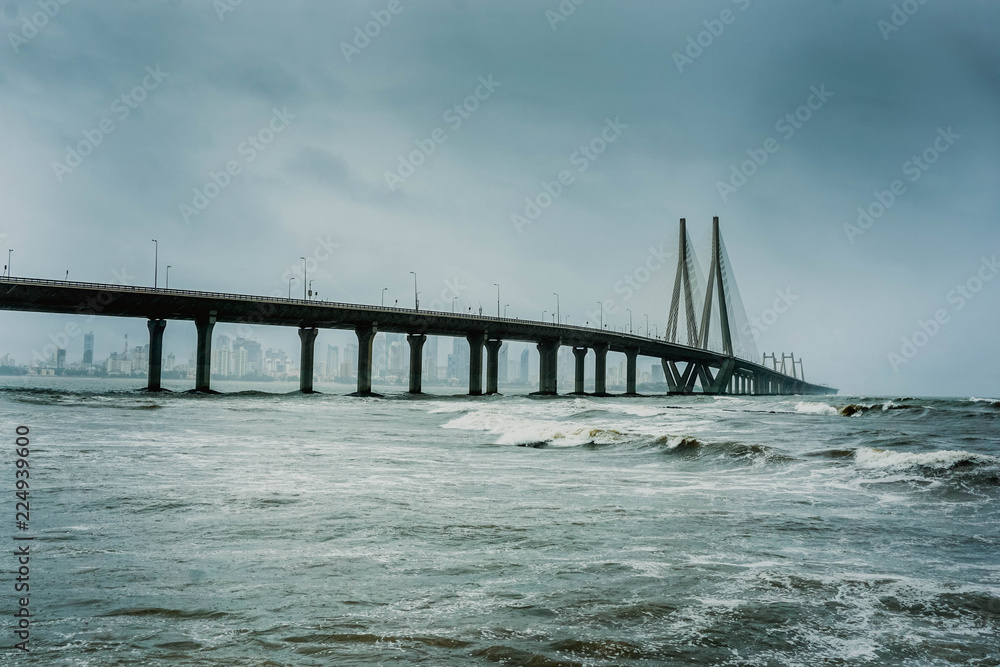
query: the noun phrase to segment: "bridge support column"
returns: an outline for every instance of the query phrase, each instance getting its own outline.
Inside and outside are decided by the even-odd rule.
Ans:
[[[201,392],[210,392],[210,382],[212,354],[212,334],[216,321],[216,312],[212,311],[206,315],[198,316],[195,321],[197,329],[196,372],[195,390]]]
[[[589,350],[585,347],[573,347],[573,353],[575,356],[575,374],[574,395],[585,395],[585,361]]]
[[[557,395],[558,352],[561,344],[560,340],[548,340],[537,343],[537,347],[540,356],[539,387],[537,394],[544,395]]]
[[[162,390],[161,383],[162,359],[162,342],[163,334],[166,324],[166,320],[160,319],[150,319],[147,323],[150,338],[149,349],[149,366],[147,376],[147,391],[152,392],[158,392]]]
[[[470,346],[469,389],[469,395],[475,396],[479,396],[483,394],[483,384],[482,380],[483,368],[483,349],[486,337],[484,333],[472,333],[467,335],[467,339]]]
[[[502,345],[502,340],[492,339],[486,341],[485,345],[487,352],[486,387],[486,393],[490,395],[497,394],[498,390],[499,352]]]
[[[369,325],[359,325],[354,329],[358,339],[357,386],[356,396],[372,396],[372,380],[373,342],[377,332],[377,325],[373,323]]]
[[[314,357],[315,341],[318,334],[318,328],[300,327],[298,333],[300,340],[300,392],[305,393],[313,393],[314,361]]]
[[[593,346],[595,354],[595,396],[608,396],[606,385],[607,379],[607,355],[610,346],[606,343],[600,343]]]
[[[422,368],[423,358],[422,354],[423,348],[426,342],[426,335],[420,334],[407,334],[407,340],[410,350],[409,381],[409,394],[422,394]]]
[[[625,350],[627,362],[626,371],[626,395],[631,396],[637,395],[636,387],[637,381],[637,360],[639,353],[639,348]]]

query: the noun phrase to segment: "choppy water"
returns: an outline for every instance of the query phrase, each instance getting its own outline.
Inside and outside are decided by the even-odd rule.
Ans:
[[[395,663],[436,665],[859,664],[1000,664],[1000,401],[903,398],[488,398],[391,396],[382,399],[242,393],[214,396],[113,391],[111,381],[28,380],[5,377],[0,395],[3,460],[0,488],[13,488],[12,445],[16,423],[32,428],[32,534],[33,665],[338,665]],[[12,608],[12,558],[6,557],[0,604]],[[8,622],[0,622],[3,645],[13,644]],[[29,660],[7,651],[0,658],[6,665]],[[11,501],[3,535],[14,533]]]

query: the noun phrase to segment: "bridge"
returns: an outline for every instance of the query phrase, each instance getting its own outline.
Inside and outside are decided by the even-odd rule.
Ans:
[[[373,342],[377,331],[406,334],[410,349],[409,392],[421,394],[423,347],[428,335],[464,337],[470,346],[469,395],[498,394],[498,367],[500,346],[508,340],[536,344],[540,362],[538,395],[557,395],[558,352],[562,346],[571,346],[575,357],[574,394],[584,395],[584,370],[587,354],[595,354],[595,390],[591,395],[606,396],[606,361],[609,350],[626,356],[626,395],[636,396],[637,359],[642,356],[661,360],[670,394],[757,395],[833,394],[837,390],[806,382],[793,358],[790,375],[783,355],[780,367],[775,355],[765,355],[760,362],[737,354],[732,328],[734,308],[730,291],[731,277],[716,218],[713,225],[712,259],[701,319],[694,314],[700,277],[695,256],[682,218],[677,271],[667,330],[663,339],[597,328],[479,315],[224,293],[10,277],[0,278],[0,306],[1,310],[144,318],[149,332],[148,391],[161,391],[162,337],[168,320],[193,320],[197,330],[195,391],[211,392],[212,331],[217,322],[297,327],[301,343],[300,364],[300,390],[308,394],[313,391],[314,343],[320,329],[353,329],[358,339],[357,396],[372,395]],[[712,338],[714,310],[717,314],[721,345]],[[678,329],[688,333],[687,343],[677,342]],[[486,366],[486,381],[483,387],[483,362]]]

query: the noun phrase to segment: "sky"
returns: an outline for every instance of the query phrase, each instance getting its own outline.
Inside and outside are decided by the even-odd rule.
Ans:
[[[539,319],[557,310],[572,324],[595,323],[603,301],[605,324],[639,330],[663,333],[675,271],[678,219],[683,217],[705,267],[713,216],[719,216],[732,270],[761,352],[791,352],[804,359],[806,377],[853,395],[1000,396],[998,384],[1000,153],[1000,5],[990,0],[947,2],[702,0],[689,2],[582,0],[164,1],[0,0],[0,198],[0,243],[18,276],[151,285],[158,247],[157,281],[179,288],[265,295],[302,292],[302,255],[318,298],[357,303],[413,303],[415,271],[422,309],[497,312],[497,286],[508,316]],[[25,362],[74,319],[65,316],[1,312],[0,351]],[[78,324],[97,333],[96,358],[146,337],[145,322],[104,318]],[[185,360],[195,346],[191,322],[168,324],[165,347]],[[261,327],[253,332],[266,344],[297,350],[295,330]],[[81,334],[66,344],[70,362],[82,354]],[[324,333],[321,342],[347,343],[349,333]]]

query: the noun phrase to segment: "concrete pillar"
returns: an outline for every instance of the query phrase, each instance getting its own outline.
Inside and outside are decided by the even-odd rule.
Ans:
[[[162,391],[161,382],[162,358],[162,340],[163,334],[166,324],[166,320],[160,319],[150,319],[147,323],[150,338],[149,349],[149,361],[147,391],[154,392]]]
[[[557,395],[558,351],[561,344],[559,340],[548,340],[537,343],[537,348],[540,356],[539,389],[538,393],[544,395]]]
[[[197,329],[196,372],[196,391],[207,392],[211,391],[210,386],[210,381],[212,354],[212,334],[216,320],[216,312],[212,310],[209,314],[198,316],[195,321]]]
[[[606,382],[607,378],[606,365],[606,360],[609,349],[609,344],[605,343],[600,343],[593,346],[595,353],[595,390],[594,395],[599,396],[607,396]]]
[[[373,343],[377,330],[377,325],[373,323],[369,325],[360,325],[355,328],[358,341],[357,386],[356,396],[371,396],[372,379]]]
[[[636,348],[625,350],[627,360],[626,375],[626,395],[636,395],[637,363],[637,358],[640,351]]]
[[[470,346],[469,395],[476,396],[482,395],[483,349],[485,342],[485,334],[481,333],[471,333],[466,336]]]
[[[499,351],[502,345],[502,340],[491,339],[493,340],[487,340],[485,344],[487,352],[486,389],[486,393],[491,395],[499,393],[498,392]]]
[[[423,360],[422,351],[427,339],[426,335],[420,334],[409,334],[407,338],[410,348],[409,394],[422,394],[422,366]]]
[[[300,340],[300,391],[303,393],[313,393],[314,359],[315,340],[318,334],[318,329],[312,328],[300,327],[298,333]]]
[[[588,352],[588,348],[584,347],[574,347],[573,352],[575,356],[575,378],[574,395],[585,395],[585,362]]]

